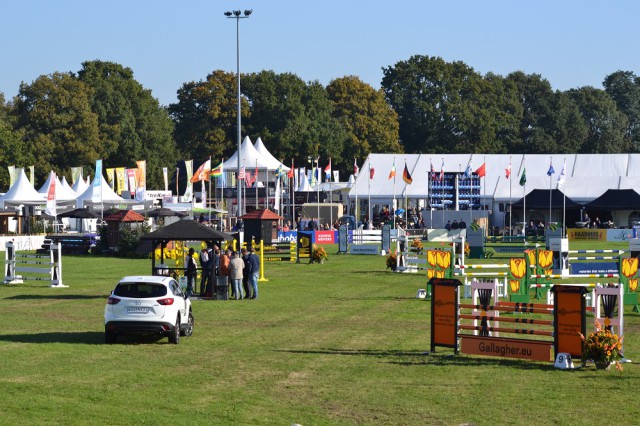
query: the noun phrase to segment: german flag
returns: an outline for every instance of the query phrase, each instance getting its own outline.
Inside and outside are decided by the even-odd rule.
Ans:
[[[412,178],[410,174],[406,163],[405,162],[405,167],[403,173],[403,180],[408,184],[412,184]]]

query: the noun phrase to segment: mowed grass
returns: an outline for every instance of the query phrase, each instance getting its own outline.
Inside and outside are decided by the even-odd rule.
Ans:
[[[267,263],[265,273],[269,281],[260,284],[258,301],[193,301],[196,323],[195,333],[175,347],[165,340],[129,339],[115,345],[103,344],[103,311],[107,295],[122,275],[150,274],[151,260],[64,256],[63,278],[69,289],[52,289],[34,280],[22,285],[0,286],[0,424],[277,424],[444,424],[636,424],[640,411],[635,399],[640,378],[638,364],[626,364],[624,371],[595,371],[593,366],[573,371],[555,370],[551,364],[452,354],[448,348],[426,356],[429,346],[429,303],[415,298],[418,288],[426,288],[426,277],[416,274],[397,274],[385,270],[385,257],[337,255],[333,246],[326,264]],[[627,358],[640,361],[640,317],[629,308],[625,312],[625,346]]]

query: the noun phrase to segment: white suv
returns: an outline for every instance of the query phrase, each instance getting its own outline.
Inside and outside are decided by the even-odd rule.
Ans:
[[[168,336],[169,342],[175,344],[179,343],[181,335],[188,336],[192,335],[194,326],[194,319],[190,300],[182,291],[175,279],[163,276],[128,276],[121,279],[109,297],[105,309],[105,343],[115,343],[119,334],[156,334]]]

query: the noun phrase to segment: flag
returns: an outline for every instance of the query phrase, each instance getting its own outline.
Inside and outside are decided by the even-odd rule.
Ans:
[[[439,181],[442,182],[444,179],[444,158],[441,165],[441,169],[439,177]]]
[[[252,173],[250,172],[246,172],[245,177],[245,183],[247,187],[251,187],[253,186],[255,181],[256,181],[256,176],[252,176]]]
[[[238,178],[239,180],[243,180],[246,179],[246,174],[244,165],[243,165],[240,170],[239,175],[238,173]]]
[[[256,163],[255,172],[253,178],[252,184],[257,183],[258,175],[258,164],[256,159]]]
[[[552,162],[550,164],[549,170],[548,168],[547,175],[550,177],[553,173],[554,175],[555,171],[553,167]]]
[[[128,184],[129,192],[131,196],[135,196],[136,185],[135,178],[135,170],[133,169],[126,169],[127,175]]]
[[[566,159],[563,164],[563,166],[559,175],[557,179],[557,187],[560,188],[564,186],[566,177]]]
[[[354,158],[354,172],[353,174],[357,176],[359,172],[359,168],[357,164],[357,160],[358,159]]]
[[[520,178],[519,185],[521,186],[525,186],[526,182],[526,168],[523,168],[523,170],[522,174]]]
[[[406,162],[405,163],[405,167],[403,173],[403,180],[406,182],[404,183],[411,184],[412,182],[412,178],[409,172]]]
[[[430,169],[431,177],[433,180],[437,180],[437,175],[434,168],[432,161],[430,159]]]
[[[48,215],[56,217],[57,215],[56,206],[56,202],[55,187],[56,177],[53,173],[48,190],[47,197],[46,206],[46,210],[45,210]]]
[[[117,193],[121,196],[122,192],[128,189],[128,184],[126,179],[125,178],[125,168],[123,167],[117,167],[116,169],[116,173],[117,189],[118,187]]]
[[[102,159],[97,159],[96,162],[95,171],[95,175],[93,183],[93,187],[92,200],[94,202],[102,202]]]
[[[388,179],[396,178],[395,177],[396,175],[395,160],[394,160],[391,171],[390,171]]]
[[[506,178],[509,179],[511,174],[511,161],[506,169],[505,168],[506,174]]]
[[[146,197],[146,160],[139,160],[141,161],[136,161],[137,165],[136,173],[137,185],[135,193],[135,199],[138,201],[144,201]]]
[[[327,166],[325,167],[324,171],[326,179],[327,180],[331,181],[331,158],[329,158],[329,162]]]
[[[210,176],[212,176],[218,178],[222,176],[224,171],[223,168],[223,162],[221,162],[221,163],[210,171]]]
[[[371,168],[371,163],[369,163],[369,171],[370,179],[373,179],[375,172],[375,170],[372,166]]]
[[[167,167],[163,167],[162,170],[163,174],[164,186],[164,190],[167,191],[168,191],[168,169]]]
[[[292,165],[287,175],[287,176],[289,179],[294,178],[295,174],[294,167],[294,161],[292,158]]]
[[[471,158],[470,158],[465,170],[464,175],[465,178],[469,178],[472,176],[471,163]]]
[[[211,169],[211,160],[209,159],[203,163],[196,171],[190,181],[193,183],[200,181],[208,180],[210,171]]]
[[[486,176],[486,163],[483,163],[475,172],[476,175],[481,178]]]

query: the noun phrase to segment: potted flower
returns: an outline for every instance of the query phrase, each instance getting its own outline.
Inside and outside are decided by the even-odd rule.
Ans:
[[[386,263],[387,269],[392,269],[390,270],[395,271],[397,267],[397,259],[395,253],[391,252],[387,257],[386,259]]]
[[[423,245],[422,241],[419,239],[413,239],[411,243],[411,251],[414,252],[421,254],[422,253],[424,248]]]
[[[581,334],[581,337],[584,343],[583,352],[583,363],[587,360],[593,360],[597,369],[607,369],[611,363],[615,363],[618,370],[622,370],[622,367],[618,361],[622,358],[621,350],[622,346],[623,336],[619,336],[604,328],[600,324],[596,319],[595,324],[596,330],[586,337]]]
[[[328,256],[324,248],[320,246],[315,245],[313,246],[312,257],[312,263],[324,263],[324,261],[328,259]]]

